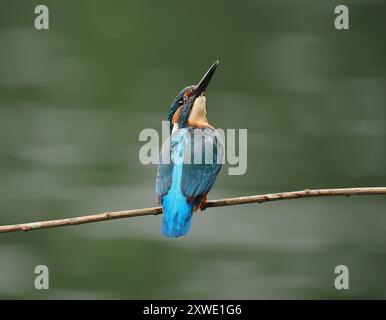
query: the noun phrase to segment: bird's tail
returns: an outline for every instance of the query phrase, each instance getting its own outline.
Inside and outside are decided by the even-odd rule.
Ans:
[[[162,198],[163,214],[162,216],[161,229],[162,234],[167,237],[180,237],[186,235],[190,231],[191,225],[193,205],[187,203],[186,199],[181,194],[176,196],[171,195],[167,195]]]

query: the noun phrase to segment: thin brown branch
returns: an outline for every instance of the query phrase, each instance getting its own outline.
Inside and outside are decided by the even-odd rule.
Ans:
[[[366,187],[362,188],[352,188],[330,189],[319,189],[295,191],[278,193],[257,195],[216,200],[207,201],[206,208],[238,205],[242,204],[261,203],[282,200],[317,197],[347,196],[360,195],[386,195],[386,187]],[[34,230],[73,225],[83,224],[108,220],[125,218],[152,215],[157,215],[162,213],[162,207],[147,208],[141,209],[108,212],[84,216],[46,221],[26,223],[21,224],[0,226],[0,233]]]

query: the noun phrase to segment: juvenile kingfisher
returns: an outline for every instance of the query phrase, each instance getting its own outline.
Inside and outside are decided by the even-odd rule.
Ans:
[[[214,128],[208,123],[207,115],[205,91],[219,63],[217,60],[209,69],[198,84],[189,86],[183,89],[173,101],[170,107],[167,118],[170,123],[171,138],[163,144],[158,169],[156,183],[156,190],[158,201],[162,204],[163,212],[161,227],[162,234],[167,237],[178,237],[186,235],[189,231],[191,226],[192,214],[199,209],[204,210],[208,193],[211,189],[220,170],[223,156],[223,145],[220,137]],[[165,155],[170,155],[170,161],[165,161]]]

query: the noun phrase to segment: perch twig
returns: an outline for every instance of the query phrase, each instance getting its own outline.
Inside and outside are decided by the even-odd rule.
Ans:
[[[244,204],[261,203],[282,200],[317,197],[347,196],[362,195],[386,195],[386,187],[365,187],[361,188],[350,188],[328,189],[316,189],[266,194],[215,200],[208,201],[205,208],[229,206]],[[152,215],[157,215],[162,213],[162,207],[147,208],[109,212],[70,218],[18,224],[0,226],[0,233],[36,230],[64,226],[83,224],[108,220],[125,218]]]

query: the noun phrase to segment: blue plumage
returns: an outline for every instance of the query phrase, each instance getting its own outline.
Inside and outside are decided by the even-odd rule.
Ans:
[[[223,147],[221,141],[213,129],[195,129],[195,134],[199,136],[198,140],[202,150],[198,150],[199,146],[194,144],[193,133],[193,128],[183,128],[176,131],[170,138],[170,150],[171,152],[170,163],[163,163],[162,155],[169,146],[166,142],[161,153],[161,162],[158,168],[156,187],[156,191],[162,205],[164,213],[162,217],[161,230],[162,234],[168,237],[178,237],[187,234],[190,230],[192,214],[200,203],[203,197],[205,197],[212,187],[220,169],[223,152]],[[213,145],[213,157],[211,163],[205,163],[205,143]],[[202,152],[202,164],[194,164],[194,153]],[[186,158],[190,158],[191,163],[187,163]]]
[[[161,196],[161,200],[164,211],[162,218],[161,229],[162,234],[168,237],[179,237],[188,233],[190,229],[193,206],[193,203],[187,203],[186,199],[182,192],[181,185],[183,166],[183,156],[184,158],[183,142],[186,129],[181,129],[173,138],[171,145],[176,147],[172,148],[171,160],[175,165],[169,164],[172,166],[171,179],[172,182],[171,187],[165,195]],[[160,177],[160,179],[170,179],[170,177],[164,177]]]

